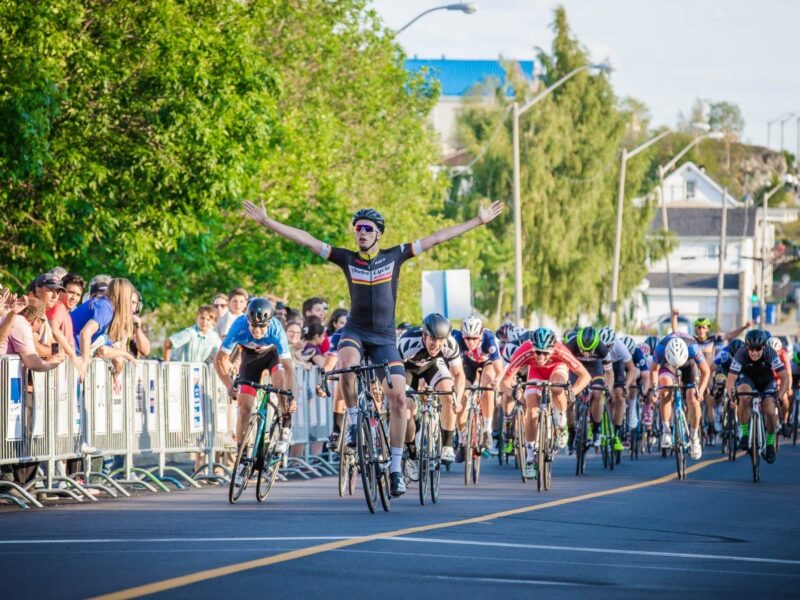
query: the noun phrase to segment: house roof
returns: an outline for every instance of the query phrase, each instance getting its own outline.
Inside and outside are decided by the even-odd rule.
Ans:
[[[669,185],[670,181],[677,178],[683,178],[684,174],[688,171],[692,172],[707,182],[721,196],[723,192],[723,188],[702,169],[692,162],[688,160],[665,178],[665,184]],[[737,200],[731,195],[726,193],[726,200],[729,206],[742,207],[743,203]]]
[[[673,273],[673,288],[708,289],[717,289],[717,274],[679,274]],[[664,289],[668,288],[668,279],[666,273],[649,273],[646,278],[649,282],[650,288],[659,288]],[[739,290],[739,274],[724,274],[723,279],[723,285],[724,289]]]
[[[428,59],[413,58],[405,60],[405,67],[407,71],[415,73],[423,69],[427,69],[426,77],[440,80],[442,96],[465,96],[475,84],[481,83],[490,77],[496,78],[503,85],[506,79],[503,67],[500,60]],[[515,61],[519,66],[524,77],[533,83],[534,77],[534,61]]]
[[[698,208],[676,207],[671,208],[667,205],[669,229],[674,232],[680,237],[716,237],[720,236],[722,215],[721,208],[702,207]],[[755,232],[755,209],[744,208],[728,208],[727,213],[727,237],[753,237]],[[662,212],[659,208],[650,228],[651,233],[663,229]]]

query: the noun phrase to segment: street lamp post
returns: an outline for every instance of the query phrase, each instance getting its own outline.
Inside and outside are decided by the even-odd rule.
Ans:
[[[478,5],[472,2],[460,3],[438,6],[427,10],[419,14],[401,28],[397,30],[396,34],[401,33],[422,17],[433,12],[441,10],[458,11],[468,14],[474,14],[478,9]]]
[[[627,161],[659,141],[672,132],[666,130],[631,151],[623,148],[621,157],[620,176],[618,190],[617,209],[615,233],[614,259],[612,275],[612,282],[609,321],[612,328],[616,327],[618,308],[618,296],[621,255],[621,247],[625,185],[626,169]]]
[[[771,128],[773,124],[781,122],[787,115],[784,113],[778,117],[767,122],[767,148],[770,148],[771,144]],[[791,113],[788,117],[791,118]]]
[[[795,113],[788,113],[785,118],[780,120],[780,133],[781,131],[780,140],[780,147],[781,153],[784,149],[784,126],[791,118],[795,116]]]
[[[596,69],[605,72],[610,72],[611,68],[605,64],[593,64],[579,67],[571,71],[535,96],[521,107],[515,100],[512,109],[513,178],[514,229],[515,237],[515,321],[518,326],[524,325],[523,277],[522,266],[522,229],[521,212],[519,119],[524,113],[574,76],[581,72],[592,69]]]
[[[665,239],[669,230],[668,221],[668,212],[666,206],[666,200],[664,186],[664,180],[665,174],[675,167],[680,159],[699,143],[706,139],[721,139],[724,135],[720,132],[710,132],[696,137],[670,161],[664,165],[658,166],[659,186],[659,191],[663,228]],[[673,282],[669,252],[665,252],[665,262],[667,273],[667,278],[670,310],[671,314],[674,310],[674,301]]]
[[[779,183],[771,189],[765,193],[763,203],[761,253],[761,269],[759,302],[760,314],[760,324],[763,326],[766,322],[766,277],[767,265],[769,261],[768,256],[769,248],[767,240],[767,224],[768,204],[771,197],[786,186],[795,180],[791,175],[785,175]]]

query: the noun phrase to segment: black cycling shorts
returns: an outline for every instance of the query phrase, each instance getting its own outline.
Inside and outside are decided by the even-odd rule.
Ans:
[[[466,379],[467,385],[472,385],[477,383],[476,381],[478,370],[483,368],[489,363],[477,363],[463,356],[463,367]]]
[[[430,388],[435,388],[437,384],[443,380],[453,380],[454,378],[450,371],[448,364],[442,357],[437,357],[430,366],[419,372],[406,371],[406,379],[407,383],[412,389],[417,390],[420,380],[424,380]]]
[[[747,385],[754,391],[762,393],[773,393],[777,392],[775,381],[771,374],[767,377],[762,377],[754,379],[744,374],[740,374],[736,381],[735,387],[737,388],[741,385]]]
[[[366,357],[375,364],[382,363],[388,363],[389,370],[392,375],[399,375],[405,377],[405,367],[396,344],[396,338],[374,333],[348,323],[341,331],[341,336],[337,347],[337,351],[342,348],[349,347],[357,349],[362,360]],[[380,378],[384,375],[380,371],[376,371],[376,375]]]
[[[612,366],[614,379],[613,384],[613,388],[625,388],[626,379],[626,375],[625,364],[622,360],[613,362]]]
[[[242,357],[239,372],[240,379],[257,383],[261,381],[261,377],[264,371],[273,372],[280,364],[280,360],[276,349],[273,345],[269,350],[262,352],[253,349],[243,348],[241,356]]]

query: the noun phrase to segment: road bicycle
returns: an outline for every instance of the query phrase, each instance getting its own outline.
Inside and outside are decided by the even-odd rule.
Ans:
[[[291,405],[293,396],[292,391],[278,388],[270,385],[242,380],[237,377],[232,384],[234,388],[239,385],[248,385],[257,391],[255,404],[258,408],[251,415],[238,449],[229,488],[229,503],[235,503],[247,487],[252,476],[257,470],[256,497],[259,502],[265,501],[278,475],[280,464],[284,456],[275,450],[283,435],[283,414],[280,403],[272,401],[271,394],[284,395]],[[268,420],[268,412],[272,408],[272,419]]]
[[[735,399],[730,397],[726,389],[723,393],[722,425],[721,438],[721,449],[722,453],[727,455],[729,461],[736,461],[739,441],[739,425],[737,413],[737,405]]]
[[[419,392],[407,389],[407,394],[417,396],[420,400],[420,427],[418,433],[417,464],[420,505],[424,505],[429,492],[431,503],[437,503],[439,496],[441,468],[442,437],[441,420],[441,398],[449,395],[451,402],[455,403],[454,392],[450,391],[442,392],[427,390]]]
[[[537,434],[536,461],[536,469],[537,491],[546,491],[550,489],[552,480],[552,463],[556,454],[555,439],[556,433],[551,398],[551,388],[563,389],[570,393],[570,384],[552,383],[548,381],[530,380],[527,384],[541,389]]]
[[[777,394],[773,391],[761,392],[756,391],[746,392],[737,392],[736,393],[737,398],[751,398],[751,416],[749,421],[750,427],[748,437],[748,448],[751,458],[753,481],[756,483],[760,481],[760,467],[761,459],[766,449],[766,435],[763,414],[761,405],[764,398],[772,398],[776,405],[778,401]],[[776,443],[779,436],[775,436]]]
[[[330,396],[328,382],[336,376],[351,373],[356,375],[358,399],[358,413],[356,425],[355,453],[356,467],[360,475],[367,505],[371,513],[375,513],[379,496],[384,511],[390,511],[390,488],[389,469],[391,458],[388,430],[388,415],[385,404],[379,404],[372,393],[370,374],[382,370],[390,388],[392,387],[391,376],[387,363],[372,364],[368,363],[348,368],[322,372],[322,387],[326,395]],[[348,448],[344,453],[353,452]]]
[[[464,475],[465,485],[477,484],[479,480],[481,457],[483,449],[481,445],[483,426],[483,418],[479,400],[482,392],[488,391],[495,392],[495,388],[476,385],[465,388],[468,393],[467,408],[467,419],[465,431],[465,439],[460,442],[464,446],[465,460],[465,468]],[[480,370],[475,378],[480,381]]]
[[[636,419],[637,426],[630,428],[629,446],[630,460],[638,460],[641,448],[643,428],[642,419],[642,398],[643,396],[641,384],[637,384],[628,388],[635,390],[635,395],[633,405],[633,409]],[[628,422],[630,422],[630,415],[628,415]]]
[[[684,390],[682,386],[678,385],[669,385],[665,386],[659,386],[659,390],[669,390],[670,394],[670,400],[673,406],[671,427],[673,443],[672,447],[676,460],[676,467],[678,479],[682,480],[686,478],[686,456],[689,450],[689,431],[685,413],[686,409],[684,401]],[[667,449],[662,447],[662,457],[667,457]],[[693,388],[694,384],[688,384],[686,388]]]

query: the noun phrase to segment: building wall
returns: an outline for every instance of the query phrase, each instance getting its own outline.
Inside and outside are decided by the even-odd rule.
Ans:
[[[689,166],[665,178],[665,196],[668,204],[676,202],[688,202],[695,203],[699,206],[704,205],[722,207],[722,191],[715,188],[704,175],[697,171],[694,166]],[[734,201],[729,196],[728,201],[729,206],[734,205]]]
[[[717,273],[719,266],[719,238],[680,238],[678,247],[670,255],[672,273]],[[751,256],[753,242],[751,238],[740,239],[727,242],[726,258],[724,266],[724,273],[735,273],[752,268],[751,261],[746,261],[740,257],[745,256]],[[650,265],[649,271],[656,273],[666,273],[666,261],[662,259]]]
[[[432,126],[439,134],[442,147],[442,153],[445,157],[458,149],[456,130],[456,119],[458,111],[461,105],[461,99],[458,97],[442,97],[432,111],[430,117],[430,122]]]
[[[708,317],[714,320],[716,313],[716,292],[703,290],[675,289],[673,294],[675,307],[680,310],[681,314],[692,320],[700,316]],[[645,292],[647,299],[647,308],[643,307],[636,316],[641,323],[649,326],[660,319],[670,314],[668,290],[651,288]],[[726,331],[739,327],[742,322],[740,300],[738,290],[725,290],[723,297],[721,328]]]

